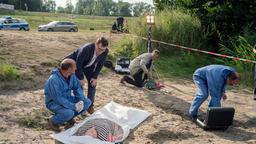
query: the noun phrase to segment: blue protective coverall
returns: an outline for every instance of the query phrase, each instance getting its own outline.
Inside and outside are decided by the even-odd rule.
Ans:
[[[70,80],[66,80],[62,75],[58,69],[54,69],[56,70],[53,70],[51,75],[45,85],[44,94],[45,92],[45,103],[47,108],[54,113],[54,115],[51,121],[55,124],[62,124],[70,120],[81,113],[87,110],[91,104],[91,101],[84,96],[82,88],[80,84],[80,82],[75,75],[76,74],[72,74],[69,79]],[[83,110],[79,113],[76,111],[76,107],[75,104],[81,100],[84,102],[84,106]],[[71,95],[71,92],[73,92],[73,95]]]
[[[211,99],[209,103],[209,107],[221,107],[221,101],[222,97],[225,92],[226,86],[227,77],[230,73],[234,73],[236,71],[232,68],[227,66],[221,65],[210,65],[203,67],[196,70],[193,75],[193,80],[197,88],[196,96],[193,100],[191,105],[189,111],[190,116],[197,116],[198,110],[202,103],[207,99],[209,94],[211,97]]]

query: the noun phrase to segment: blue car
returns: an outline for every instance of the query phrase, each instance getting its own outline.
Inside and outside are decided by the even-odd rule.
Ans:
[[[29,23],[27,21],[20,19],[12,19],[14,18],[10,19],[2,18],[0,20],[0,30],[21,30],[28,31],[30,30]]]

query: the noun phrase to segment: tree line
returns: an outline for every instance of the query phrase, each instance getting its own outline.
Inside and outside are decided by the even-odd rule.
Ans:
[[[153,7],[149,4],[142,2],[138,2],[133,4],[119,0],[118,2],[114,2],[113,0],[78,0],[76,4],[74,6],[71,1],[72,0],[66,0],[66,6],[64,7],[60,7],[62,6],[57,7],[56,4],[55,0],[1,0],[1,2],[0,3],[11,4],[15,6],[15,9],[20,10],[32,11],[49,12],[65,13],[72,14],[88,15],[105,16],[141,16],[145,14],[145,13],[149,13],[153,11]]]
[[[160,11],[174,9],[182,9],[186,12],[192,13],[193,14],[200,18],[201,23],[204,31],[207,35],[207,42],[217,49],[214,50],[219,51],[219,42],[227,46],[230,46],[230,41],[239,37],[240,36],[245,36],[252,45],[256,44],[256,0],[154,0],[154,4],[156,8],[156,11]]]

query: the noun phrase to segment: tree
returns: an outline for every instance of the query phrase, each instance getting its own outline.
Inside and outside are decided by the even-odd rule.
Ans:
[[[66,6],[65,11],[66,13],[71,14],[73,13],[74,7],[71,1],[72,0],[67,0],[66,2]]]
[[[94,2],[94,6],[93,13],[95,15],[104,16],[108,16],[110,15],[110,11],[114,2],[111,0],[97,0]]]
[[[41,9],[43,2],[42,0],[1,0],[0,3],[10,4],[15,6],[15,9],[23,10],[34,11],[41,11]]]
[[[86,5],[83,9],[83,14],[88,15],[93,15],[93,10],[95,1],[93,0],[86,0],[85,4],[86,2]]]
[[[219,43],[226,44],[224,45],[229,46],[230,42],[230,38],[234,38],[240,35],[243,35],[245,31],[249,31],[256,32],[256,1],[246,0],[236,0],[232,1],[228,0],[217,1],[205,0],[204,1],[200,0],[193,0],[192,4],[189,8],[196,13],[201,20],[203,27],[209,32],[208,37],[209,41],[213,46],[218,48]],[[215,51],[219,51],[216,48]]]
[[[60,6],[58,7],[57,8],[57,13],[65,13],[65,8],[64,8]]]
[[[131,16],[131,7],[132,5],[130,3],[121,1],[119,0],[117,4],[118,11],[117,14],[121,16],[129,16],[127,17]]]
[[[174,1],[176,0],[154,0],[154,4],[158,11],[159,9],[160,11],[164,9],[169,6],[173,6],[175,2]]]
[[[154,3],[158,11],[171,7],[181,7],[187,9],[191,13],[196,14],[200,19],[202,26],[203,31],[205,31],[208,44],[215,48],[214,51],[219,51],[219,44],[222,43],[228,47],[230,44],[230,39],[238,38],[239,35],[242,35],[248,32],[256,33],[256,0],[154,0]]]
[[[42,11],[47,12],[55,12],[56,10],[56,2],[53,0],[44,0],[43,6],[42,7]]]
[[[137,17],[144,15],[146,13],[150,13],[152,10],[153,9],[151,5],[143,2],[139,2],[134,4],[132,9],[133,11],[133,15]]]

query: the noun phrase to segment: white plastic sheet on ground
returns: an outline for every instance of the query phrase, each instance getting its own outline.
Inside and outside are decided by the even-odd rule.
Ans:
[[[112,143],[99,140],[100,139],[95,139],[89,136],[73,136],[73,135],[78,129],[80,127],[87,121],[91,119],[100,118],[104,118],[112,121],[120,125],[123,129],[124,134],[122,139],[121,141],[125,140],[128,136],[130,132],[131,129],[133,129],[141,123],[148,117],[150,116],[150,113],[145,111],[133,108],[126,107],[118,104],[114,102],[110,102],[102,108],[78,124],[67,130],[58,134],[55,134],[51,135],[53,138],[63,143],[68,144],[112,144]]]

